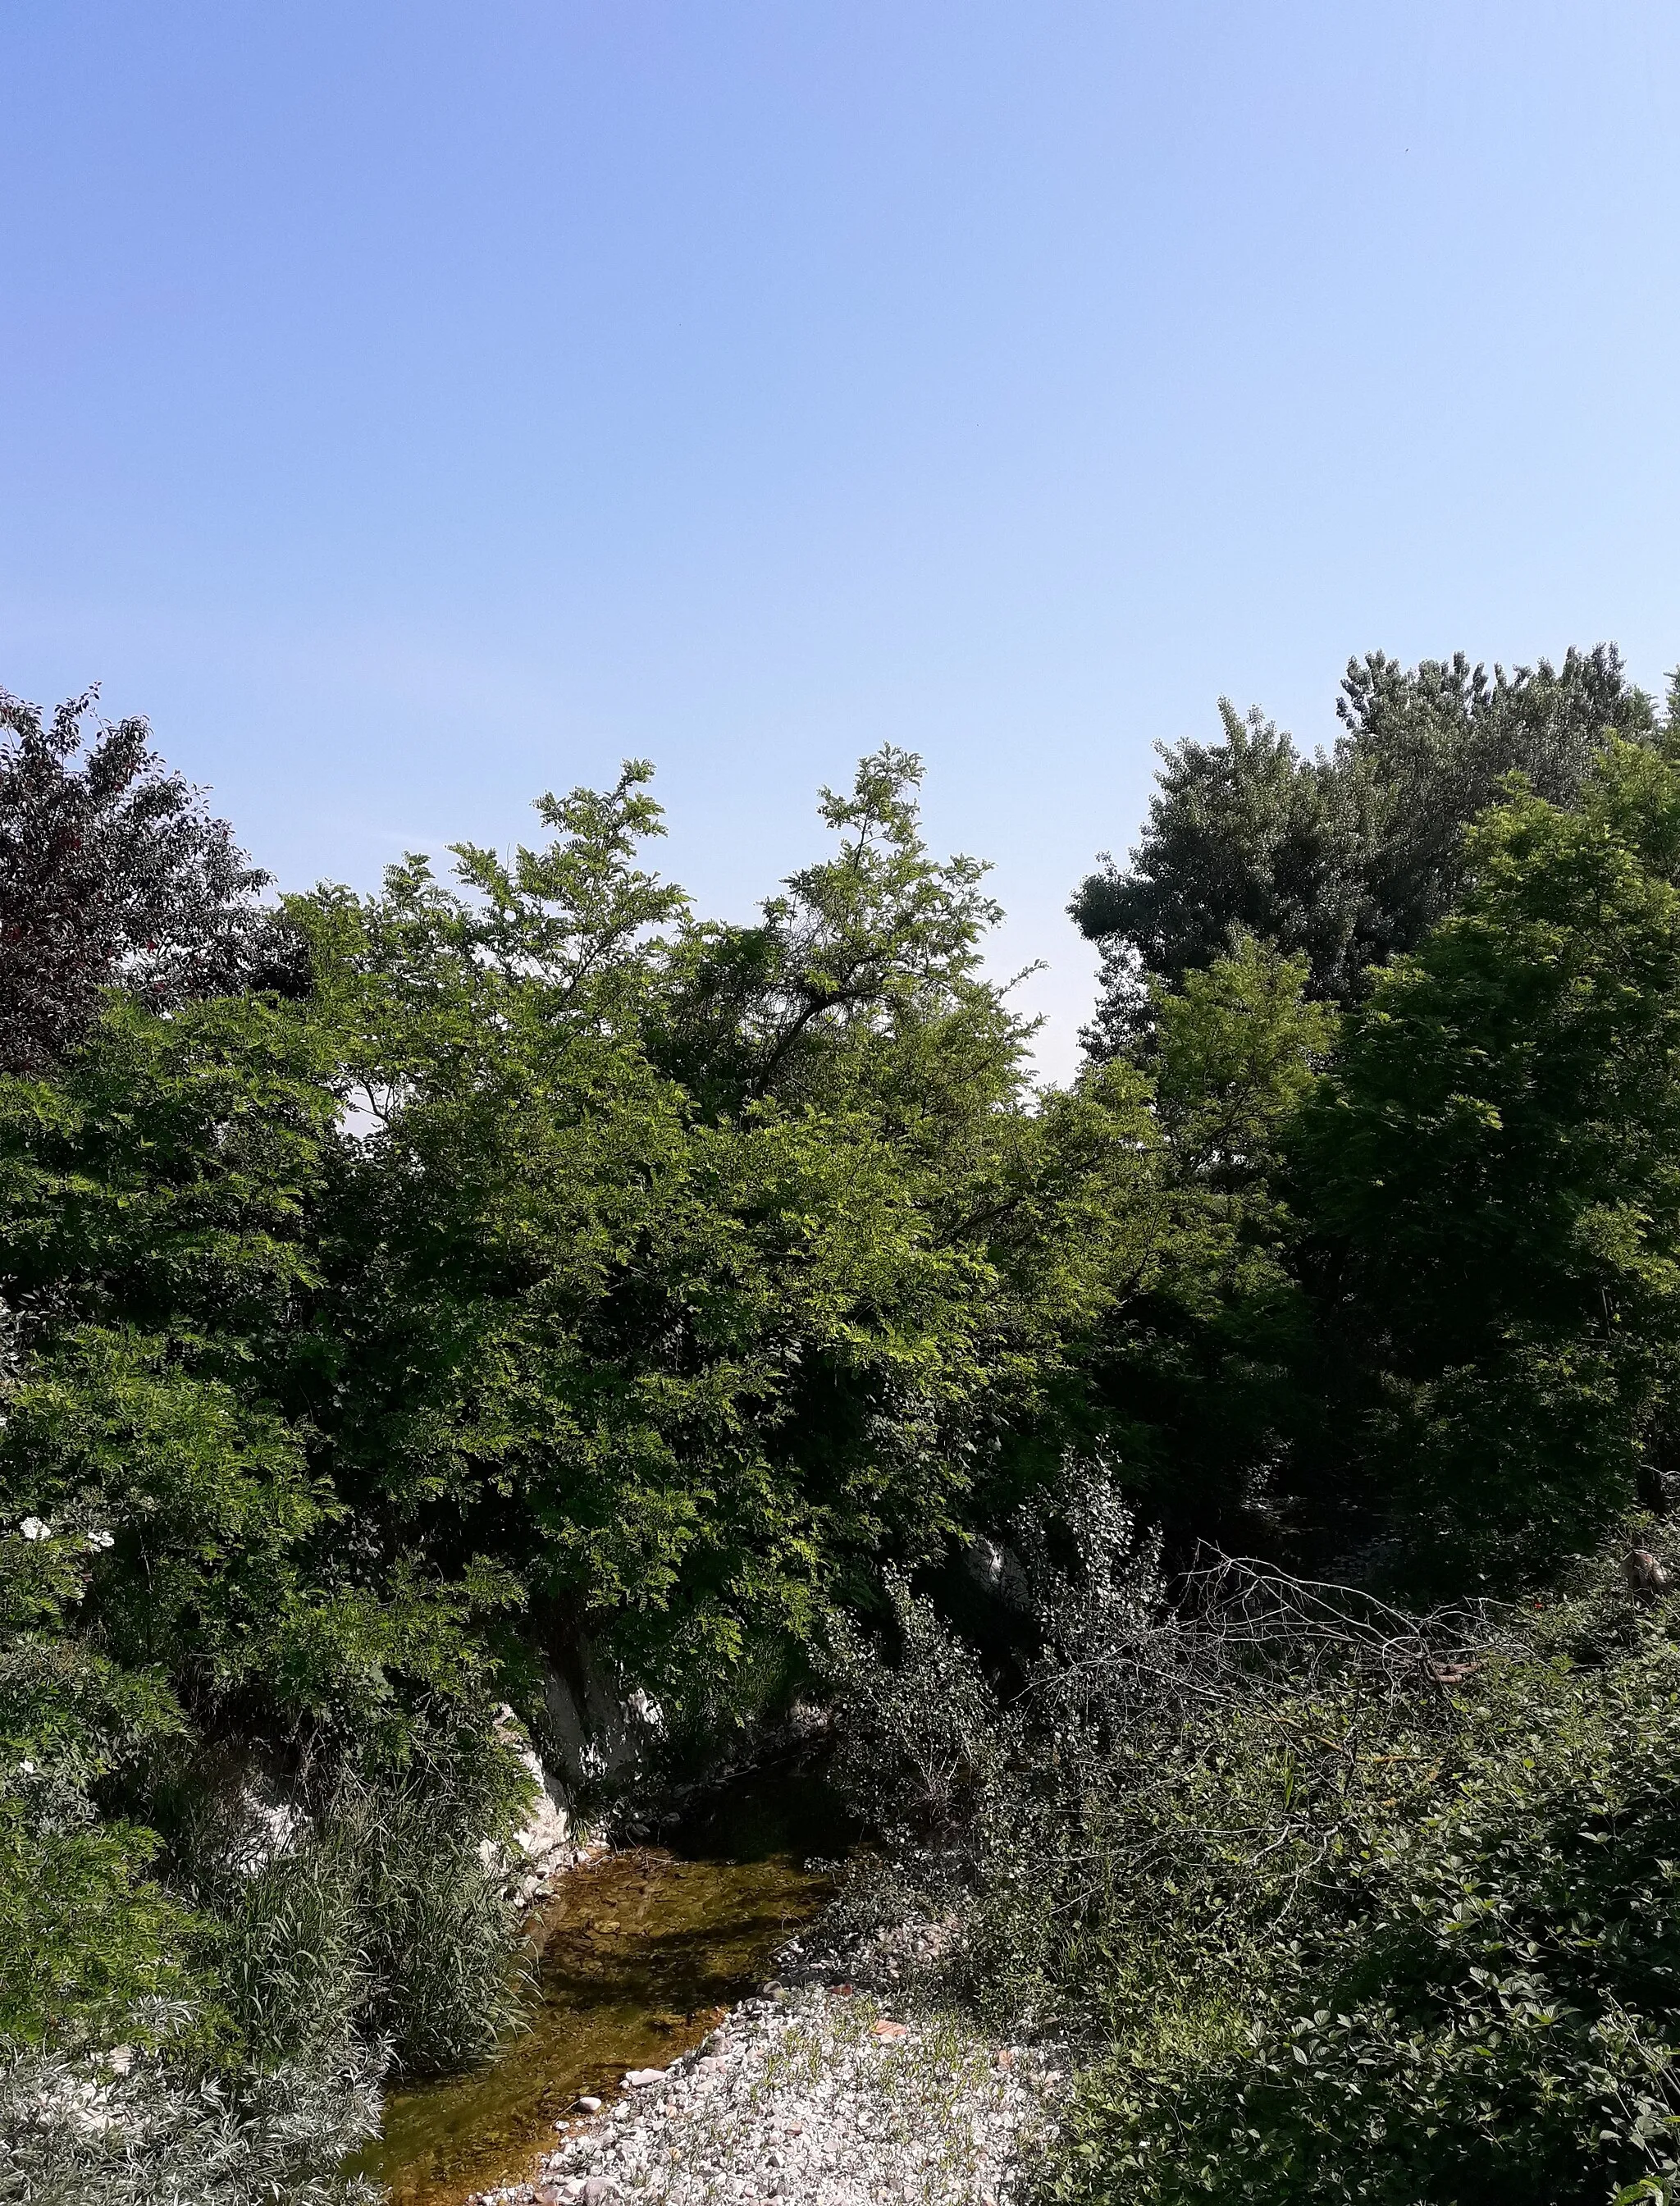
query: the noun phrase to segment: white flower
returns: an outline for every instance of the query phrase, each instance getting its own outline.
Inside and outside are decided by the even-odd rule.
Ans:
[[[102,1529],[87,1533],[86,1539],[88,1547],[97,1550],[107,1550],[114,1545],[114,1535],[108,1530]]]
[[[38,1517],[32,1515],[24,1519],[21,1527],[22,1536],[27,1541],[39,1541],[50,1538],[51,1535],[51,1526]]]

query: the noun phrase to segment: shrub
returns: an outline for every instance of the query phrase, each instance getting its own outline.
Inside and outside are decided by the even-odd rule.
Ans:
[[[1163,1600],[1149,1597],[1150,1559],[1101,1488],[1058,1527],[1076,1559],[1057,1571],[1030,1542],[1045,1652],[1024,1692],[996,1713],[986,1769],[932,1845],[908,1845],[889,1780],[913,1774],[935,1690],[962,1656],[926,1610],[890,1690],[873,1681],[853,1721],[860,1744],[873,1738],[877,1826],[892,1842],[890,1864],[854,1880],[851,1911],[914,1909],[957,1923],[941,1965],[1011,2029],[1037,2024],[1081,2042],[1087,2062],[1046,2191],[1105,2206],[1174,2206],[1221,2195],[1260,2206],[1334,2197],[1376,2206],[1577,2205],[1680,2193],[1680,1604],[1635,1608],[1606,1558],[1570,1597],[1539,1610],[1408,1618],[1366,1595],[1206,1558]]]
[[[497,1849],[528,1789],[529,1779],[500,1739],[420,1729],[412,1760],[396,1768],[340,1771],[312,1821],[295,1809],[265,1816],[247,1793],[230,1810],[203,1815],[182,1835],[200,1907],[212,1923],[208,1964],[241,2058],[265,2072],[301,2059],[342,2062],[361,2046],[404,2075],[471,2066],[484,2060],[524,2013],[524,1948]]]
[[[997,1742],[998,1706],[972,1653],[938,1618],[930,1602],[914,1593],[904,1575],[890,1568],[884,1576],[899,1658],[891,1664],[868,1642],[849,1616],[837,1613],[831,1620],[825,1666],[827,1679],[844,1710],[834,1775],[865,1821],[901,1848],[943,1839],[992,1775]]]
[[[480,1851],[486,1826],[462,1810],[470,1804],[430,1775],[383,1795],[366,1796],[341,1810],[344,1825],[336,1839],[355,1864],[362,1959],[367,1989],[362,2009],[363,2027],[389,2041],[398,2071],[409,2074],[470,2067],[486,2060],[524,2015],[527,1982],[515,1909],[494,1867]]]
[[[353,2058],[327,2066],[295,2063],[236,2084],[209,2075],[185,2084],[165,2060],[118,2049],[113,2060],[74,2062],[59,2054],[17,2053],[0,2064],[0,2202],[10,2206],[374,2206],[372,2185],[337,2173],[339,2161],[378,2126],[378,2098],[370,2064]]]
[[[1463,1710],[1476,1750],[1461,1774],[1414,1816],[1391,1819],[1336,1875],[1342,1909],[1321,1908],[1279,1954],[1269,1995],[1224,2043],[1194,2042],[1177,2058],[1151,2062],[1122,2042],[1087,2086],[1065,2191],[1129,2203],[1185,2201],[1236,2187],[1254,2203],[1332,2197],[1385,2206],[1475,2200],[1597,2205],[1615,2197],[1668,2197],[1680,2163],[1680,1654],[1661,1622],[1641,1628],[1634,1649],[1584,1673],[1525,1653],[1490,1657]]]

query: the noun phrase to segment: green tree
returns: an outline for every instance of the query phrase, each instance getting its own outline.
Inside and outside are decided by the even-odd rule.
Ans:
[[[259,996],[201,1000],[165,1015],[116,993],[90,1034],[50,1076],[0,1080],[0,1231],[6,1306],[19,1314],[4,1377],[0,1458],[0,1842],[5,1855],[0,1916],[15,1927],[16,1971],[0,1981],[5,2029],[13,2037],[143,2036],[134,2003],[156,1994],[189,2000],[198,2016],[191,2042],[235,2064],[256,2053],[229,2003],[230,1921],[252,1912],[239,1863],[265,1842],[259,1807],[278,1791],[301,1848],[335,1822],[349,1792],[399,1800],[418,1758],[432,1786],[429,1833],[413,1828],[385,1891],[351,1890],[345,2005],[362,2016],[365,2048],[339,2050],[360,2074],[382,2029],[390,1967],[379,1963],[419,1863],[454,1878],[461,1920],[480,1923],[472,1964],[454,1969],[457,2006],[475,1990],[499,2006],[509,1929],[476,1845],[504,1827],[528,1786],[493,1732],[483,1619],[509,1589],[484,1570],[444,1583],[420,1553],[391,1548],[354,1525],[318,1460],[319,1435],[297,1408],[300,1364],[313,1370],[319,1219],[343,1105],[337,1049],[313,1005]],[[252,1933],[257,1978],[303,1967],[295,1912]],[[456,1833],[451,1815],[465,1797],[477,1819]]]
[[[1175,987],[1152,985],[1152,1185],[1158,1214],[1147,1272],[1112,1298],[1083,1350],[1080,1378],[1093,1439],[1112,1458],[1124,1484],[1183,1554],[1204,1538],[1234,1547],[1275,1546],[1294,1535],[1303,1457],[1316,1462],[1320,1381],[1311,1309],[1291,1268],[1299,1225],[1282,1193],[1281,1159],[1289,1131],[1329,1061],[1339,1023],[1333,1009],[1309,999],[1306,957],[1286,957],[1254,935],[1239,935],[1230,951]]]
[[[1107,1297],[1145,1145],[1141,1096],[1123,1082],[1039,1110],[1027,1082],[1023,1025],[980,971],[980,940],[992,915],[972,862],[931,860],[919,837],[915,761],[887,751],[863,763],[851,793],[823,800],[837,854],[794,875],[752,927],[702,924],[635,856],[659,821],[634,766],[613,792],[544,802],[555,841],[506,865],[463,848],[457,891],[413,860],[371,901],[326,896],[302,914],[366,1124],[337,1155],[315,1350],[331,1390],[310,1399],[335,1488],[364,1523],[449,1573],[483,1553],[514,1567],[530,1601],[532,1637],[553,1656],[581,1630],[666,1684],[727,1671],[757,1639],[802,1637],[821,1594],[884,1550],[914,1563],[943,1549],[976,1482],[994,1473],[1022,1426],[1056,1412],[1049,1376]]]
[[[1101,996],[1087,1041],[1099,1053],[1125,1046],[1149,1028],[1152,977],[1175,982],[1222,955],[1245,930],[1308,959],[1312,995],[1345,1005],[1361,997],[1373,968],[1415,945],[1451,906],[1465,879],[1462,830],[1497,797],[1504,775],[1520,771],[1538,796],[1567,805],[1612,732],[1645,741],[1656,727],[1650,701],[1628,683],[1612,646],[1569,653],[1561,665],[1487,673],[1460,655],[1409,670],[1379,652],[1349,662],[1337,707],[1343,729],[1331,754],[1302,759],[1291,739],[1255,710],[1244,718],[1221,700],[1222,738],[1211,745],[1188,741],[1166,749],[1144,832],[1126,869],[1107,858],[1080,886],[1070,908],[1076,924],[1103,951]]]
[[[1335,1077],[1308,1107],[1297,1150],[1297,1176],[1320,1242],[1314,1277],[1331,1331],[1366,1385],[1361,1446],[1419,1571],[1445,1583],[1542,1570],[1631,1504],[1643,1481],[1653,1499],[1675,1369],[1680,1299],[1680,772],[1664,752],[1614,743],[1570,811],[1521,792],[1480,821],[1467,844],[1470,880],[1460,907],[1384,974],[1349,1029]]]

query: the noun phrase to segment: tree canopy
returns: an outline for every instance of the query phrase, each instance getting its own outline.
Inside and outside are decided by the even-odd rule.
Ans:
[[[1245,929],[1308,959],[1310,993],[1341,1004],[1358,999],[1373,968],[1416,945],[1451,907],[1464,879],[1463,829],[1498,796],[1505,776],[1519,772],[1535,795],[1568,804],[1611,735],[1645,741],[1656,724],[1651,701],[1628,683],[1615,647],[1606,645],[1512,672],[1472,665],[1463,653],[1407,670],[1380,652],[1349,662],[1337,707],[1343,730],[1330,754],[1302,758],[1291,738],[1255,709],[1244,717],[1222,699],[1220,739],[1164,748],[1158,789],[1129,867],[1107,858],[1081,885],[1069,908],[1078,927],[1103,952],[1101,996],[1088,1040],[1099,1052],[1118,1048],[1147,1021],[1150,976],[1176,982],[1223,954]]]
[[[1594,767],[1573,810],[1522,792],[1486,814],[1467,839],[1468,885],[1457,910],[1381,975],[1299,1129],[1296,1171],[1312,1211],[1326,1318],[1370,1377],[1364,1420],[1389,1504],[1433,1554],[1437,1584],[1500,1557],[1500,1580],[1591,1544],[1606,1523],[1635,1502],[1666,1499],[1667,1431],[1680,1343],[1680,773],[1664,750],[1615,743]]]
[[[144,719],[92,723],[94,692],[65,702],[48,719],[33,706],[0,689],[0,1068],[22,1073],[47,1066],[87,1029],[106,986],[121,979],[160,1007],[234,986],[250,952],[255,897],[269,878],[244,858],[227,823],[207,815],[199,795],[157,757]]]

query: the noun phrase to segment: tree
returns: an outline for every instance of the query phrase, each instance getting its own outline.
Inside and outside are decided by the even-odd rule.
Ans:
[[[358,1517],[451,1573],[477,1553],[504,1560],[529,1597],[532,1635],[553,1654],[583,1628],[665,1690],[728,1672],[751,1645],[800,1640],[825,1593],[885,1552],[914,1564],[943,1550],[978,1482],[997,1475],[1022,1428],[1053,1413],[1050,1379],[1153,1230],[1153,1213],[1129,1199],[1149,1172],[1142,1096],[1123,1076],[1040,1111],[1026,1081],[1023,1026],[978,967],[990,911],[971,861],[934,862],[920,840],[914,760],[887,751],[863,762],[850,792],[823,799],[838,850],[793,876],[748,928],[702,924],[635,856],[659,821],[633,766],[613,790],[544,801],[554,842],[509,864],[460,850],[461,890],[444,889],[420,859],[393,870],[379,898],[324,896],[298,915],[315,938],[318,1000],[342,1033],[347,1078],[370,1106],[363,1136],[340,1152],[325,1231],[316,1386],[300,1352],[298,1408],[324,1436],[322,1463]]]
[[[940,1074],[965,1083],[980,1076],[993,1103],[1019,1091],[1030,1028],[1011,1014],[1002,993],[980,978],[980,942],[1002,914],[980,887],[988,867],[965,856],[936,862],[925,850],[919,826],[920,760],[890,746],[861,762],[850,792],[821,791],[820,817],[841,838],[837,853],[792,875],[749,927],[689,922],[670,970],[666,1029],[654,1032],[654,1051],[709,1109],[734,1112],[773,1096],[785,1102],[831,1094],[834,1077],[882,1070],[884,1049],[908,1055],[916,1064],[919,1106]]]
[[[1153,1264],[1130,1292],[1116,1295],[1084,1346],[1081,1374],[1087,1409],[1128,1490],[1165,1530],[1173,1553],[1185,1556],[1203,1539],[1236,1547],[1276,1547],[1294,1534],[1302,1446],[1319,1438],[1320,1386],[1311,1309],[1291,1268],[1299,1223],[1284,1198],[1284,1157],[1291,1126],[1322,1076],[1336,1040],[1337,1014],[1307,996],[1308,961],[1242,934],[1230,951],[1174,987],[1152,983],[1153,1195],[1159,1209]]]
[[[197,2017],[170,2058],[210,2058],[243,2072],[232,2102],[246,2108],[253,2074],[289,2062],[307,2102],[326,2108],[329,2082],[378,2067],[384,2039],[405,2063],[485,2052],[504,2010],[511,1924],[479,1844],[509,1829],[530,1788],[513,1751],[495,1731],[488,1647],[494,1615],[512,1596],[505,1572],[471,1569],[446,1582],[423,1548],[353,1519],[322,1467],[323,1436],[297,1413],[299,1364],[316,1374],[331,1345],[313,1326],[325,1192],[344,1106],[336,1035],[315,1002],[247,994],[187,1003],[167,1015],[116,988],[88,1034],[48,1076],[0,1077],[0,1295],[19,1321],[0,1375],[0,1928],[27,1929],[14,1966],[0,1968],[0,2032],[74,2048],[85,2037],[145,2039],[146,1996],[186,1997]],[[325,2047],[267,2023],[313,2006],[357,2039]],[[247,1875],[290,1832],[272,1875]],[[430,1943],[440,1922],[461,1926],[446,1953]],[[342,2150],[330,2126],[318,2142],[329,2167]]]
[[[1165,748],[1157,792],[1128,870],[1108,859],[1082,883],[1069,909],[1078,926],[1103,951],[1102,994],[1087,1041],[1099,1054],[1125,1046],[1149,1028],[1151,977],[1173,982],[1212,962],[1244,930],[1308,959],[1310,993],[1345,1005],[1363,995],[1373,969],[1416,944],[1451,906],[1464,879],[1463,829],[1498,796],[1505,775],[1519,772],[1538,796],[1567,805],[1612,733],[1649,741],[1657,724],[1648,699],[1628,683],[1613,646],[1583,653],[1570,649],[1561,665],[1487,673],[1461,655],[1406,670],[1380,652],[1349,663],[1337,708],[1343,729],[1331,755],[1302,759],[1290,736],[1254,711],[1245,718],[1221,700],[1222,739]]]
[[[162,1007],[229,986],[250,954],[257,922],[253,898],[268,877],[247,863],[226,822],[208,816],[200,796],[151,749],[147,723],[134,717],[88,728],[96,692],[67,701],[45,721],[38,707],[0,690],[0,1070],[22,1073],[50,1065],[88,1028],[105,987],[120,979]]]
[[[1661,1499],[1660,1460],[1680,1352],[1680,774],[1670,737],[1661,749],[1612,742],[1570,811],[1526,792],[1484,815],[1465,846],[1469,879],[1460,906],[1384,973],[1351,1023],[1335,1075],[1307,1107],[1296,1148],[1296,1181],[1314,1231],[1311,1277],[1343,1367],[1364,1374],[1349,1455],[1363,1458],[1379,1507],[1403,1537],[1415,1575],[1460,1585],[1478,1569],[1503,1581],[1544,1571],[1638,1499]]]
[[[116,993],[91,1034],[51,1079],[0,1079],[0,1298],[20,1315],[21,1354],[7,1380],[0,1442],[0,1511],[109,1534],[77,1612],[103,1650],[133,1671],[164,1678],[207,1737],[238,1731],[286,1757],[320,1724],[349,1736],[392,1714],[391,1678],[404,1669],[420,1691],[467,1679],[474,1666],[450,1623],[465,1605],[452,1590],[345,1536],[344,1508],[312,1458],[313,1434],[297,1411],[294,1362],[310,1352],[322,1207],[343,1106],[333,1034],[311,1007],[245,996],[190,1004],[169,1017]]]

